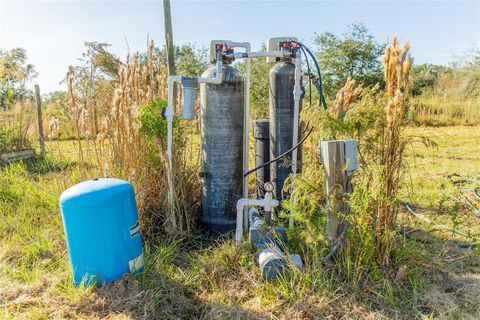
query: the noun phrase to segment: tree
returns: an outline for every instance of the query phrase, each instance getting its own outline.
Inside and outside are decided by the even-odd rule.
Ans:
[[[201,49],[196,48],[193,44],[188,44],[180,47],[175,45],[175,57],[176,69],[179,74],[182,74],[196,76],[200,76],[205,70],[208,66],[208,54],[207,50],[203,48]]]
[[[268,118],[269,114],[269,72],[273,65],[272,63],[267,63],[263,57],[259,59],[251,59],[251,79],[250,94],[252,114],[254,118],[258,119],[261,118]],[[264,51],[267,49],[263,46],[262,51]]]
[[[453,57],[453,61],[450,62],[449,65],[454,71],[465,70],[465,69],[476,70],[480,70],[480,47],[474,47],[454,55]]]
[[[451,68],[445,66],[439,65],[430,64],[424,63],[426,64],[417,65],[412,68],[412,75],[411,73],[412,82],[411,89],[412,95],[417,96],[428,90],[433,90],[437,86],[439,79],[441,75],[454,72]]]
[[[66,76],[72,76],[72,83],[76,87],[77,100],[78,104],[82,106],[83,110],[89,111],[91,119],[91,131],[97,135],[99,131],[99,126],[98,119],[101,113],[108,113],[110,109],[111,98],[114,88],[114,82],[118,81],[119,71],[122,64],[119,59],[107,50],[110,45],[106,43],[92,42],[85,42],[86,51],[82,53],[82,57],[78,59],[81,64],[77,66],[70,66]]]
[[[4,108],[5,110],[15,102],[24,99],[24,98],[34,96],[25,87],[27,82],[37,76],[37,72],[32,64],[27,63],[27,59],[26,50],[22,48],[16,48],[4,52],[0,50],[0,107]]]
[[[364,24],[354,24],[349,27],[349,32],[341,35],[337,35],[330,32],[325,32],[315,36],[314,43],[317,47],[317,55],[322,72],[325,93],[328,97],[333,98],[338,90],[344,85],[348,78],[353,78],[358,84],[362,83],[367,87],[375,85],[377,83],[383,84],[383,75],[381,66],[380,57],[384,49],[385,45],[377,42]]]
[[[250,105],[252,117],[256,119],[264,118],[268,118],[269,108],[269,71],[275,65],[271,63],[267,63],[265,58],[256,58],[254,59],[250,59]],[[245,60],[241,58],[235,65],[243,75],[245,72]],[[266,52],[266,46],[264,42],[259,50],[259,52]]]
[[[191,76],[200,76],[208,66],[208,51],[204,48],[197,48],[193,43],[180,46],[174,46],[174,53],[175,67],[177,74]],[[163,67],[167,70],[168,66],[167,59],[167,50],[165,45],[162,47],[155,47],[154,52],[154,61],[159,57]],[[140,65],[143,66],[147,60],[147,52],[141,52],[139,56]]]

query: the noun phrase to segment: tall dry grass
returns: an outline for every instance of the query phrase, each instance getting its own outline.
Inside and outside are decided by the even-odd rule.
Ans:
[[[412,97],[412,114],[416,124],[428,126],[474,125],[480,124],[480,65],[463,61],[454,62],[452,69],[444,67],[444,70],[436,74],[433,86],[423,89],[419,95]],[[418,79],[413,79],[413,87]]]
[[[386,86],[382,91],[378,85],[368,88],[349,79],[337,94],[327,113],[315,106],[308,106],[302,113],[302,119],[314,127],[314,143],[307,142],[303,148],[311,153],[304,155],[302,176],[297,179],[294,202],[292,209],[305,230],[299,230],[299,239],[310,247],[315,244],[319,251],[308,254],[321,257],[328,245],[324,235],[325,231],[326,219],[322,211],[326,211],[325,193],[317,157],[312,155],[319,140],[354,138],[359,146],[359,169],[351,181],[355,188],[347,200],[351,208],[349,213],[338,213],[351,225],[347,234],[348,239],[342,262],[348,278],[359,282],[364,275],[365,269],[373,271],[372,260],[377,265],[389,265],[394,243],[395,223],[399,209],[398,200],[398,191],[402,183],[405,172],[405,165],[403,155],[406,143],[410,140],[404,134],[408,102],[409,76],[412,63],[408,41],[401,46],[395,36],[386,48],[383,58]],[[352,272],[351,265],[359,266]]]
[[[414,119],[416,124],[426,126],[443,126],[466,125],[474,126],[480,124],[480,97],[469,96],[465,97],[457,93],[432,91],[426,92],[419,96],[412,98],[412,104],[414,108]]]
[[[332,106],[328,111],[334,117],[338,119],[343,118],[347,112],[361,96],[364,91],[364,88],[362,84],[356,86],[356,82],[354,79],[348,78],[344,86],[337,92],[336,97]]]
[[[111,110],[103,117],[101,112],[94,112],[97,105],[94,100],[83,104],[78,104],[77,95],[78,88],[73,78],[73,72],[68,77],[67,82],[77,136],[78,157],[82,176],[86,178],[96,175],[120,178],[130,181],[135,189],[138,208],[141,222],[144,228],[144,235],[163,231],[174,233],[188,234],[193,230],[199,205],[198,200],[198,179],[195,172],[198,165],[193,149],[187,149],[186,139],[192,139],[195,129],[176,119],[174,123],[174,145],[173,178],[175,186],[175,203],[172,209],[167,200],[167,180],[168,164],[166,152],[166,123],[162,116],[162,107],[166,107],[167,75],[161,61],[160,56],[156,56],[154,42],[150,41],[146,57],[142,60],[138,52],[132,56],[128,55],[124,63],[119,69],[111,101]],[[98,124],[98,130],[92,130]]]
[[[384,72],[386,83],[387,104],[385,108],[386,120],[384,134],[384,146],[382,156],[382,186],[384,193],[384,200],[379,202],[377,228],[377,253],[384,264],[388,264],[390,259],[390,253],[392,249],[392,241],[394,234],[394,223],[398,210],[397,194],[401,180],[401,176],[403,164],[403,157],[406,141],[403,136],[404,120],[407,109],[407,104],[410,81],[409,77],[413,61],[409,54],[410,46],[408,41],[405,41],[401,47],[396,36],[394,36],[389,44],[386,48],[382,60],[384,67]]]
[[[38,130],[34,125],[35,121],[36,111],[34,104],[29,100],[25,100],[16,103],[10,110],[0,113],[0,154],[20,150],[27,149],[33,147],[28,137],[37,134]]]

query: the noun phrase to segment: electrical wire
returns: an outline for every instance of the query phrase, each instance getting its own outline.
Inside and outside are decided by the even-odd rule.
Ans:
[[[276,162],[289,154],[299,147],[308,137],[312,132],[313,131],[313,127],[311,127],[308,131],[306,135],[294,146],[293,147],[277,157],[258,166],[250,170],[244,174],[244,177],[246,177],[252,173],[271,164]]]
[[[342,225],[341,227],[343,230],[340,235],[336,240],[330,251],[326,256],[322,258],[322,262],[325,263],[331,259],[338,251],[342,244],[344,243],[345,239],[346,232],[349,226],[349,222],[345,221]]]
[[[297,42],[292,40],[293,42],[298,44],[299,45],[301,50],[305,57],[307,65],[307,71],[309,79],[309,102],[311,106],[312,104],[312,79],[314,76],[311,72],[309,60],[309,57],[306,52],[304,46],[301,45]],[[318,69],[317,70],[318,72]],[[323,89],[322,90],[323,92]]]

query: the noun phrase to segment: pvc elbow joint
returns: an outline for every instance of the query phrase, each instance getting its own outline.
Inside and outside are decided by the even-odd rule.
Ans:
[[[248,200],[250,199],[242,198],[238,200],[236,206],[237,211],[240,210],[244,209],[244,207],[248,205]]]

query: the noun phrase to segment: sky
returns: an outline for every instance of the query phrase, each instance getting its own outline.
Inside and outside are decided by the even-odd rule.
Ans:
[[[448,64],[454,57],[480,45],[480,1],[308,1],[171,1],[171,5],[174,43],[178,45],[190,43],[202,47],[208,47],[211,39],[224,39],[250,42],[253,49],[259,49],[268,38],[279,36],[295,36],[311,46],[315,34],[327,31],[339,34],[347,32],[349,24],[361,22],[366,25],[377,41],[384,43],[395,33],[401,40],[410,39],[411,51],[416,63]],[[40,84],[43,93],[66,89],[65,84],[61,84],[69,65],[76,65],[83,51],[85,41],[97,41],[111,44],[110,50],[123,59],[129,51],[146,51],[147,38],[154,39],[159,46],[165,43],[162,1],[89,1],[25,2],[0,0],[0,49],[4,51],[17,47],[25,47],[30,64],[34,64],[39,74],[34,82]]]

